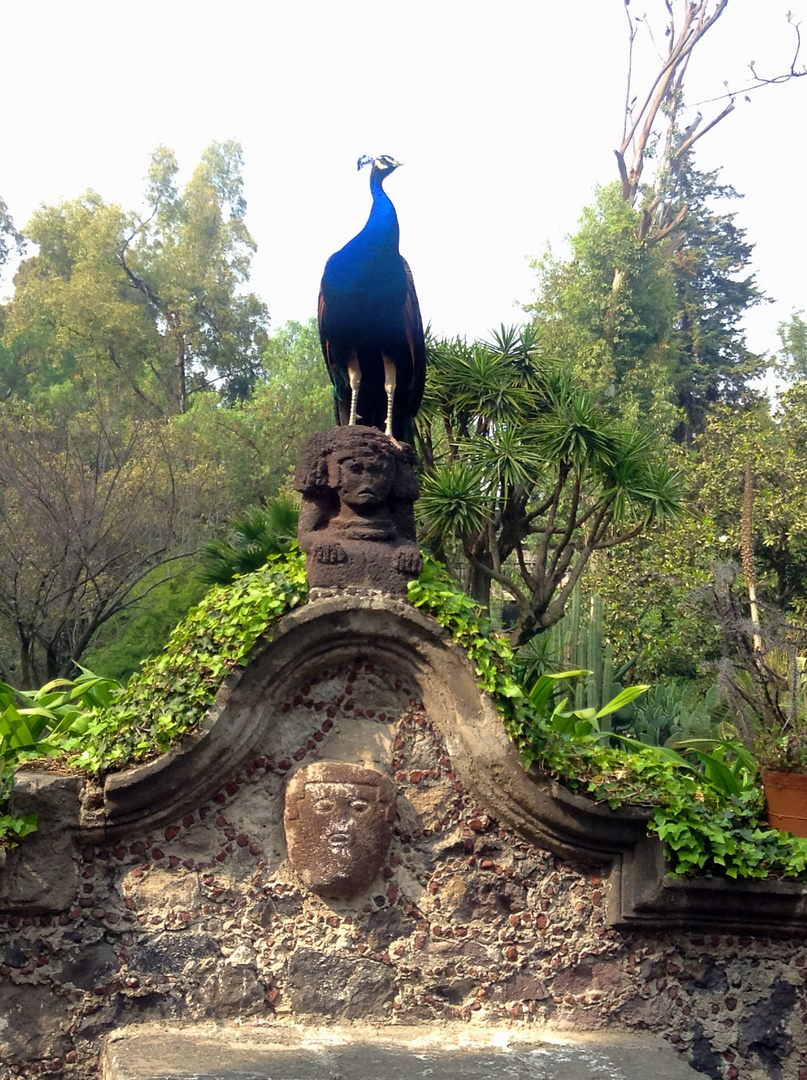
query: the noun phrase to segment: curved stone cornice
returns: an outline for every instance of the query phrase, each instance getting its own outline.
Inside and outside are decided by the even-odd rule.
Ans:
[[[649,811],[642,807],[611,808],[574,795],[536,770],[525,771],[490,698],[479,689],[471,661],[435,620],[402,601],[372,593],[341,594],[313,600],[282,618],[271,641],[257,647],[245,668],[227,681],[199,729],[157,760],[108,776],[104,786],[104,831],[109,840],[133,827],[156,826],[178,816],[226,783],[258,749],[271,744],[273,722],[297,687],[324,668],[363,657],[394,672],[416,687],[425,711],[444,737],[458,776],[500,820],[535,843],[567,858],[602,865],[630,850],[645,834]]]

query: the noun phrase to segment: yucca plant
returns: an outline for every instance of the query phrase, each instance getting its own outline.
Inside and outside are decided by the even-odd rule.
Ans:
[[[462,575],[473,598],[489,610],[493,582],[511,597],[519,610],[511,641],[517,647],[558,622],[592,553],[631,539],[656,520],[682,515],[680,479],[658,456],[658,448],[644,431],[617,420],[579,384],[568,368],[543,356],[533,328],[502,329],[488,342],[467,343],[461,339],[430,343],[430,360],[423,406],[418,418],[418,450],[423,469],[420,515],[423,534],[436,549],[458,553],[466,565]]]

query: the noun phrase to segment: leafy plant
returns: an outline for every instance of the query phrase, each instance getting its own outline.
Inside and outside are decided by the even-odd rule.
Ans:
[[[87,669],[81,668],[81,675],[73,680],[64,678],[53,680],[37,691],[19,691],[0,680],[0,761],[5,765],[12,765],[31,756],[57,756],[61,751],[65,737],[83,734],[85,727],[85,717],[90,710],[110,705],[116,694],[120,692],[121,684],[115,680],[97,676]]]
[[[584,611],[581,586],[579,581],[572,593],[566,614],[559,622],[534,638],[517,653],[516,662],[523,682],[528,685],[543,672],[562,672],[568,669],[586,669],[574,687],[574,708],[591,708],[597,711],[620,694],[623,688],[622,681],[636,662],[637,656],[615,668],[613,647],[610,641],[604,639],[601,597],[595,594],[585,606],[590,610]],[[626,727],[634,714],[630,704],[623,704],[615,712],[613,718],[618,728]],[[602,716],[608,720],[604,727],[611,727],[611,712]]]
[[[577,679],[591,675],[590,671],[582,669],[572,671],[540,675],[529,692],[528,700],[537,722],[542,722],[548,731],[567,739],[581,740],[610,734],[610,724],[602,724],[613,714],[624,708],[648,690],[648,686],[640,684],[620,690],[614,697],[599,708],[592,706],[567,710],[568,697],[558,700],[550,713],[549,708],[560,680]]]
[[[224,679],[242,664],[260,637],[268,638],[279,617],[303,601],[307,590],[303,555],[295,550],[286,555],[273,555],[263,569],[237,579],[231,585],[214,587],[171,635],[164,653],[145,662],[140,671],[131,677],[125,690],[106,708],[97,708],[87,715],[85,730],[63,744],[71,755],[68,763],[96,773],[166,751],[170,745],[199,723]]]
[[[88,713],[92,710],[109,706],[121,688],[118,681],[97,676],[84,667],[76,679],[56,679],[36,691],[29,692],[15,689],[0,680],[0,803],[0,807],[6,805],[10,796],[14,770],[26,761],[45,756],[56,757],[61,753],[67,740],[81,737],[86,733]],[[13,844],[36,828],[37,814],[14,817],[0,813],[0,844]]]

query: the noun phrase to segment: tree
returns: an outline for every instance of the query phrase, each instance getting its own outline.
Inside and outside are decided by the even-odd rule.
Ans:
[[[80,397],[93,392],[127,401],[134,412],[146,405],[157,415],[171,411],[160,382],[166,362],[163,338],[141,297],[129,290],[115,256],[130,220],[118,206],[108,205],[91,190],[78,199],[37,210],[25,231],[39,251],[22,262],[14,279],[15,291],[6,313],[5,329],[6,361],[0,373],[5,397],[15,396],[34,402],[41,410],[50,411],[53,402],[68,394]]]
[[[210,146],[181,195],[175,187],[176,161],[167,149],[156,151],[149,176],[150,212],[143,218],[106,202],[94,193],[37,211],[25,233],[38,247],[17,269],[14,297],[2,314],[3,347],[0,351],[0,460],[5,486],[0,503],[0,620],[16,642],[18,678],[28,684],[71,669],[102,625],[135,607],[144,610],[191,553],[239,509],[276,491],[289,469],[281,447],[304,437],[307,420],[298,407],[317,396],[303,376],[294,406],[263,367],[267,317],[264,305],[245,290],[254,244],[244,224],[240,148],[233,142]],[[306,352],[306,329],[299,326],[289,339],[289,351]],[[271,428],[275,412],[285,429],[273,439]],[[249,396],[259,380],[262,388],[253,409]],[[230,471],[224,468],[222,446],[229,454]],[[286,353],[277,343],[278,367]]]
[[[674,248],[686,231],[687,206],[679,199],[678,183],[695,145],[735,110],[736,98],[807,75],[807,67],[799,65],[801,41],[799,26],[788,13],[787,20],[794,33],[794,51],[788,68],[770,77],[758,74],[753,63],[749,67],[749,77],[743,87],[728,87],[711,102],[702,102],[716,107],[706,120],[699,111],[684,125],[686,75],[694,52],[724,13],[730,0],[665,0],[661,20],[654,25],[652,17],[631,11],[630,0],[623,0],[628,29],[628,56],[622,136],[615,153],[623,198],[627,204],[642,211],[637,239],[652,245],[663,243]],[[637,53],[644,40],[658,63],[651,61],[649,69],[652,73],[643,87],[637,85],[636,72],[648,66],[637,63]],[[649,164],[654,168],[649,183],[645,174]],[[666,51],[661,52],[662,28]]]
[[[6,202],[0,197],[0,270],[1,272],[13,248],[23,252],[23,242],[22,238],[15,228]]]
[[[291,321],[276,330],[269,340],[264,353],[265,382],[266,394],[272,397],[274,419],[271,424],[275,438],[280,440],[278,451],[280,457],[295,465],[305,440],[314,432],[332,426],[334,410],[334,394],[323,358],[316,318],[312,317],[306,324]]]
[[[191,393],[214,388],[226,404],[247,396],[261,372],[261,355],[266,343],[267,310],[254,294],[243,293],[254,245],[244,223],[240,150],[235,142],[210,146],[182,195],[175,189],[176,160],[164,147],[155,152],[149,176],[150,213],[145,219],[104,202],[95,192],[36,212],[25,232],[40,250],[22,263],[15,278],[15,294],[8,308],[3,338],[8,353],[0,372],[7,392],[33,399],[53,386],[101,386],[105,393],[128,394],[135,409],[145,404],[160,416],[186,411]]]
[[[702,437],[696,442],[697,460],[695,495],[700,506],[709,507],[729,549],[724,556],[740,564],[742,551],[741,510],[749,468],[753,487],[753,553],[762,599],[784,611],[807,611],[807,399],[807,383],[801,381],[782,395],[777,416],[773,416],[766,401],[754,402],[750,408],[721,408],[713,414]]]
[[[536,334],[545,353],[570,362],[593,392],[613,398],[622,415],[652,417],[660,433],[675,431],[677,439],[688,441],[701,429],[707,409],[717,400],[736,401],[746,392],[749,379],[759,374],[763,361],[748,350],[740,321],[747,310],[762,299],[746,269],[753,249],[731,215],[713,209],[716,200],[738,198],[733,188],[718,183],[717,172],[702,174],[689,165],[677,178],[686,226],[673,251],[641,241],[641,213],[624,202],[616,183],[598,191],[596,204],[584,211],[578,232],[571,239],[572,258],[564,262],[547,255],[536,264],[540,274],[537,299],[526,309],[534,314]]]
[[[541,276],[538,300],[531,307],[549,353],[572,359],[596,391],[619,392],[622,412],[655,416],[660,428],[673,421],[673,406],[683,410],[676,435],[688,440],[701,428],[707,407],[716,400],[735,400],[763,365],[746,347],[738,322],[744,311],[762,298],[744,270],[752,249],[730,215],[714,212],[712,200],[738,197],[730,186],[718,184],[716,173],[699,173],[693,165],[693,148],[735,109],[736,96],[807,74],[799,62],[800,30],[791,20],[796,46],[790,65],[782,74],[766,78],[752,67],[748,85],[721,93],[710,118],[686,112],[685,83],[692,55],[726,10],[729,0],[664,0],[660,24],[624,0],[629,46],[622,134],[616,155],[620,183],[600,190],[595,206],[584,213],[579,232],[572,240],[572,259],[567,264],[546,257],[539,265]],[[639,55],[644,42],[657,58]],[[642,86],[636,73],[650,70],[650,76]]]
[[[130,287],[140,293],[154,317],[158,319],[173,358],[172,393],[178,412],[186,411],[189,392],[214,387],[228,403],[248,397],[261,371],[261,353],[266,344],[265,327],[267,320],[266,306],[253,294],[242,295],[238,290],[246,282],[255,245],[245,225],[241,149],[236,141],[208,146],[181,197],[174,183],[178,167],[173,153],[161,146],[152,157],[147,196],[152,208],[149,217],[137,222],[119,246],[116,256]]]
[[[44,418],[26,403],[6,403],[0,412],[0,469],[4,479],[0,502],[0,616],[14,629],[18,653],[18,682],[27,687],[73,671],[97,629],[143,594],[135,588],[156,566],[164,566],[197,548],[197,505],[212,515],[216,508],[210,492],[195,488],[210,478],[174,446],[169,425],[157,418],[132,419],[115,414],[104,401],[95,400],[78,413],[68,409],[61,417]]]
[[[82,665],[105,677],[125,681],[138,669],[143,661],[162,652],[173,630],[187,615],[191,608],[201,601],[209,587],[202,583],[194,572],[195,566],[193,560],[189,560],[182,572],[167,575],[165,567],[159,567],[142,579],[133,592],[130,605],[123,609],[99,627],[82,659]]]
[[[678,404],[684,413],[675,437],[688,442],[703,426],[707,410],[717,401],[738,402],[747,394],[749,381],[761,373],[764,360],[748,350],[741,321],[745,313],[763,299],[752,277],[744,272],[754,249],[747,241],[745,231],[735,224],[735,215],[715,212],[713,201],[740,198],[731,186],[718,183],[718,172],[700,173],[689,164],[678,173],[678,198],[687,211],[684,218],[685,232],[671,258],[676,300],[676,314],[670,338],[670,353],[673,364],[672,378]]]
[[[221,409],[218,395],[211,393],[197,395],[192,410],[174,419],[174,426],[186,440],[192,441],[198,453],[209,460],[220,462],[231,490],[233,504],[241,510],[252,504],[260,504],[289,484],[293,470],[305,443],[313,432],[329,427],[333,422],[333,396],[320,349],[316,320],[303,324],[291,321],[276,331],[269,340],[264,355],[264,372],[250,397]]]
[[[789,321],[780,325],[779,332],[781,347],[779,362],[779,368],[782,374],[791,379],[807,379],[807,323],[804,312],[794,312]]]
[[[568,598],[592,555],[629,540],[655,521],[681,513],[678,477],[655,454],[649,437],[636,427],[617,420],[591,398],[560,365],[540,361],[533,332],[502,331],[492,344],[468,345],[461,340],[432,344],[423,410],[418,425],[418,443],[425,471],[419,508],[427,538],[449,562],[465,561],[465,584],[473,597],[488,606],[493,581],[516,602],[519,613],[513,639],[519,644],[561,619]]]
[[[636,241],[641,214],[622,200],[617,184],[598,189],[595,205],[584,210],[578,231],[571,239],[571,260],[558,260],[549,253],[534,264],[540,275],[536,300],[525,309],[532,315],[536,340],[544,355],[570,363],[585,386],[601,399],[611,399],[619,392],[622,413],[653,417],[662,431],[669,431],[677,422],[669,345],[676,309],[674,272],[659,250]],[[619,290],[614,289],[615,267],[619,267]]]

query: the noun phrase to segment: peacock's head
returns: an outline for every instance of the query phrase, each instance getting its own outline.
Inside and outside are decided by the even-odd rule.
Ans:
[[[382,178],[389,174],[402,164],[402,163],[387,155],[382,155],[375,158],[365,155],[358,159],[357,166],[359,170],[368,165],[372,165],[374,173],[381,176]]]

